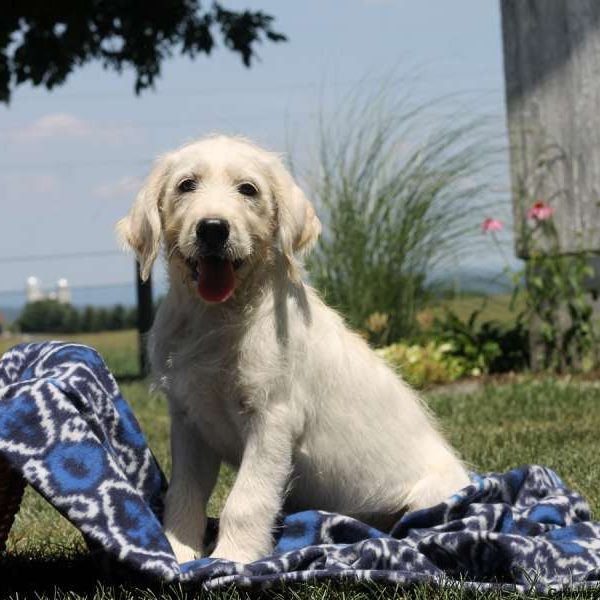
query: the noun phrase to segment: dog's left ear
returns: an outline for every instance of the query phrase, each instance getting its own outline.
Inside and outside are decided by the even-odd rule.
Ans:
[[[148,279],[151,269],[159,251],[162,228],[160,213],[160,204],[169,165],[168,157],[164,157],[157,162],[142,188],[138,193],[129,214],[118,222],[116,228],[118,237],[122,243],[132,248],[135,252],[141,267],[141,277],[144,282]]]
[[[277,203],[278,219],[278,239],[281,251],[285,261],[289,276],[294,282],[300,282],[299,266],[296,255],[307,252],[315,244],[321,231],[321,224],[311,203],[289,173],[280,164],[278,182],[275,194]]]

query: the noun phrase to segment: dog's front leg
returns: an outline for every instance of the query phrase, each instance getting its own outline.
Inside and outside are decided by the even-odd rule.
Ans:
[[[275,520],[282,506],[284,493],[291,469],[293,441],[288,419],[277,410],[270,411],[267,415],[255,415],[251,422],[238,474],[221,515],[220,521],[218,543],[211,557],[222,558],[243,563],[248,563],[268,555],[272,548],[272,531]]]
[[[203,542],[206,526],[206,506],[217,479],[220,461],[213,451],[204,443],[199,432],[179,415],[173,414],[171,418],[171,440],[172,474],[166,498],[164,521],[164,529],[178,562],[182,563],[192,560],[203,555]]]

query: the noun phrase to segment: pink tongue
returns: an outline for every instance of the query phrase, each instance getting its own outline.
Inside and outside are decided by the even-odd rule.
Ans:
[[[233,265],[231,261],[226,260],[215,257],[206,257],[199,260],[198,265],[198,280],[197,289],[198,293],[205,301],[217,303],[226,301],[233,294],[235,283],[235,279]]]

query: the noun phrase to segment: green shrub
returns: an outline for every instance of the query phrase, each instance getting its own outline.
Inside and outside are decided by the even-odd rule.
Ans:
[[[529,257],[525,264],[525,278],[517,281],[526,283],[523,289],[528,317],[534,323],[532,344],[535,367],[559,372],[572,371],[590,371],[599,365],[598,349],[599,335],[598,324],[595,319],[593,299],[589,284],[594,280],[596,273],[590,261],[593,254],[585,251],[572,255],[563,255],[556,223],[553,218],[554,209],[543,201],[537,201],[528,211],[529,219],[522,227],[522,236],[529,249]]]
[[[436,341],[430,341],[424,344],[414,344],[398,343],[375,350],[376,352],[398,371],[401,376],[410,384],[418,388],[422,388],[429,385],[449,383],[466,376],[476,376],[482,374],[479,369],[472,367],[467,359],[453,354],[454,349],[451,343],[444,343]]]
[[[461,320],[453,311],[447,310],[444,319],[437,318],[434,322],[431,333],[440,342],[450,344],[451,354],[464,360],[471,371],[476,370],[482,373],[499,373],[513,371],[521,371],[529,367],[529,353],[528,332],[521,314],[512,325],[503,325],[496,321],[490,320],[479,323],[478,318],[482,309],[478,309],[472,312],[466,321]]]
[[[422,335],[427,337],[417,343],[395,343],[375,351],[396,368],[406,381],[415,386],[420,388],[435,384],[449,383],[464,377],[475,377],[490,373],[501,373],[526,370],[529,365],[529,355],[528,332],[520,315],[512,325],[503,325],[492,319],[479,323],[478,319],[482,308],[472,312],[468,319],[463,321],[452,310],[447,310],[444,318],[435,318]]]

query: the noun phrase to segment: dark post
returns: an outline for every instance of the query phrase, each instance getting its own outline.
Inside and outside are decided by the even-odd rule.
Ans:
[[[149,374],[150,368],[147,351],[146,340],[146,335],[152,326],[153,316],[152,281],[150,275],[144,283],[141,278],[139,262],[136,261],[136,284],[138,313],[137,318],[140,373],[144,377]]]

